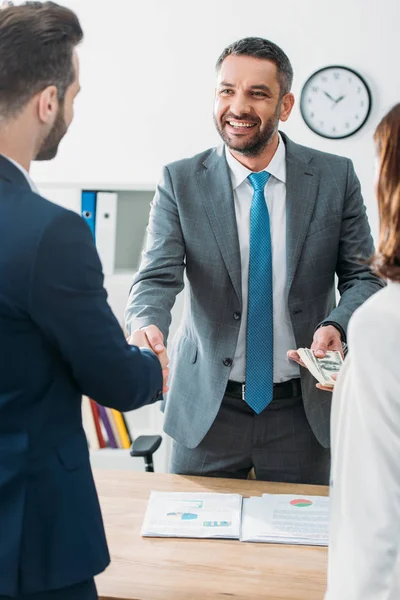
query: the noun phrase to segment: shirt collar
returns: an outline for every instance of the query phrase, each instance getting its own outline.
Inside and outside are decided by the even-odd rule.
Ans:
[[[2,155],[5,158],[12,163],[15,167],[19,169],[25,177],[33,192],[38,193],[37,187],[36,186],[31,178],[29,174],[24,167],[14,160],[8,156]]]
[[[286,184],[286,150],[285,145],[280,134],[278,132],[279,141],[277,149],[268,166],[264,170],[280,181]],[[239,187],[247,178],[252,172],[243,165],[230,153],[229,149],[225,145],[225,154],[230,172],[233,190]]]

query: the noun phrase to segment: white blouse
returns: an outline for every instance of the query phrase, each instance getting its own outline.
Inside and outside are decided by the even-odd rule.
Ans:
[[[332,442],[331,503],[331,520],[328,577],[328,590],[324,600],[400,600],[400,283],[390,283],[387,287],[374,295],[355,312],[350,322],[348,336],[350,352],[339,376],[333,396],[331,423]]]

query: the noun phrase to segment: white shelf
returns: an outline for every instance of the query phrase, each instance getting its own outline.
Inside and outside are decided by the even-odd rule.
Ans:
[[[135,458],[130,456],[129,450],[104,448],[99,450],[90,451],[90,459],[92,467],[113,470],[125,470],[144,471],[144,463],[143,459]]]

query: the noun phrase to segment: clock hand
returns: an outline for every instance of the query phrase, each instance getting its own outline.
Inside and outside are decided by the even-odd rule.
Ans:
[[[343,95],[341,96],[336,100],[335,99],[335,104],[337,104],[346,97]]]
[[[334,98],[328,93],[325,91],[324,92],[324,93],[328,98],[334,102],[335,102]]]

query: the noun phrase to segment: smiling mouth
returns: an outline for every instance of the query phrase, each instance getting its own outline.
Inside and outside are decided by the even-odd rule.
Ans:
[[[229,120],[225,122],[232,127],[238,130],[242,130],[254,128],[256,125],[256,123],[243,121]]]

